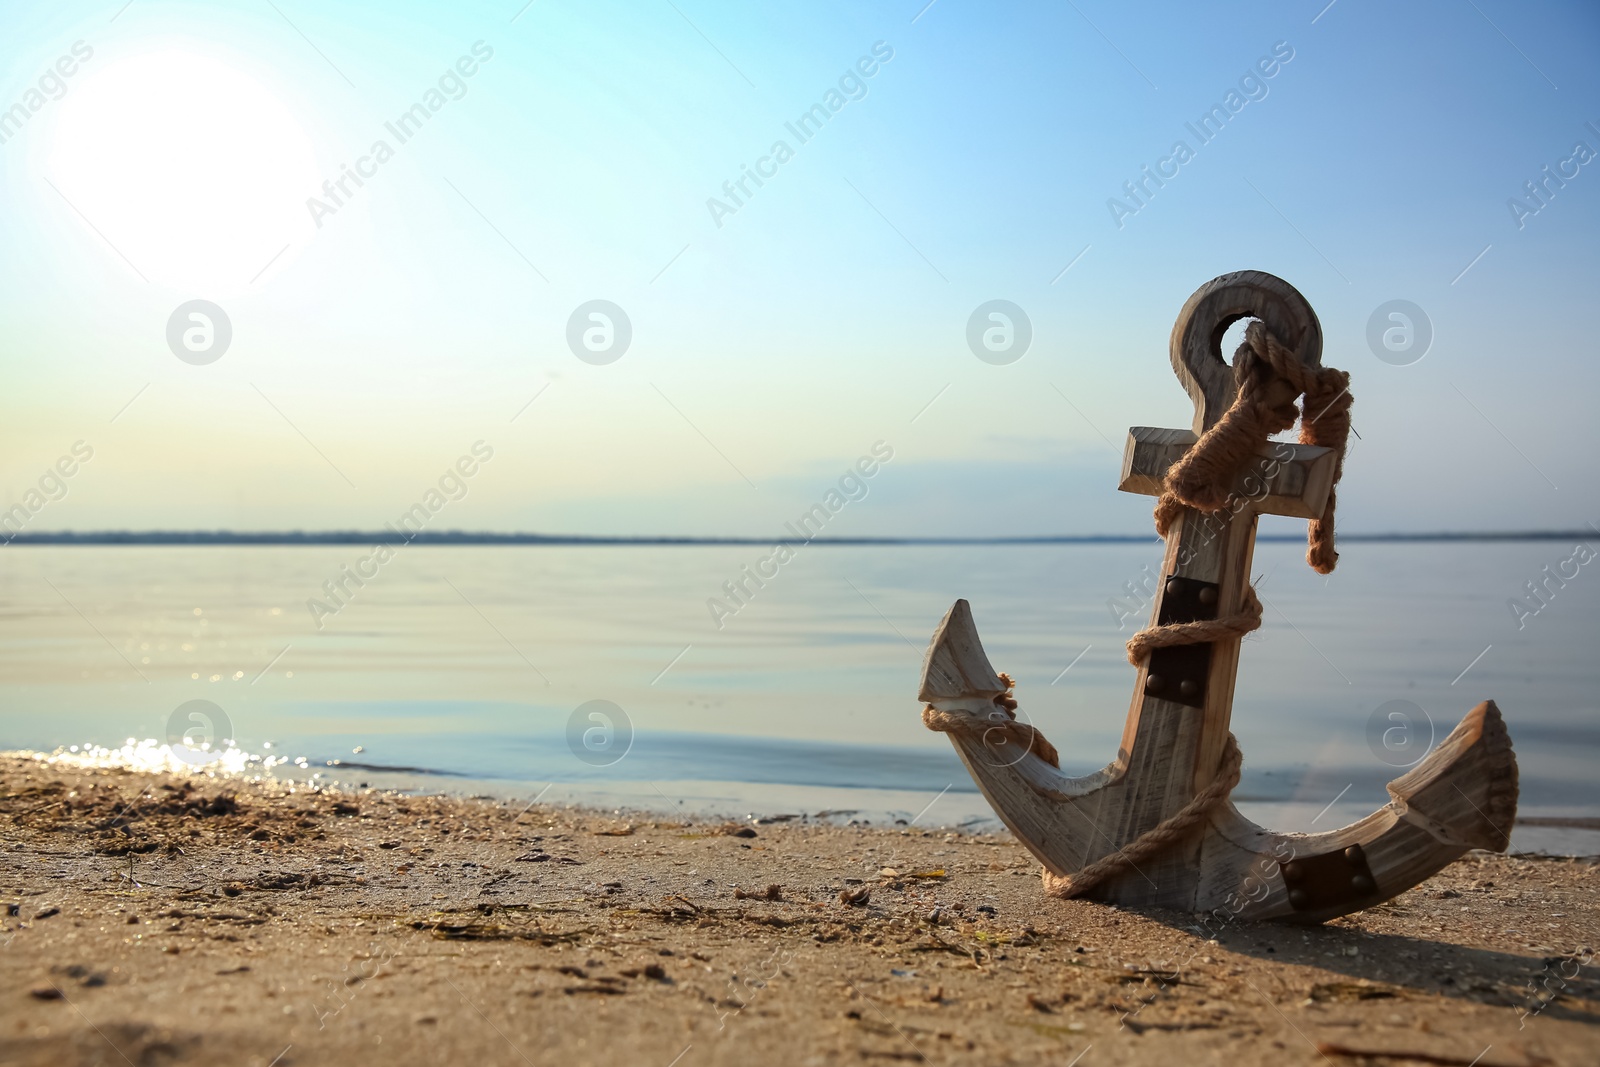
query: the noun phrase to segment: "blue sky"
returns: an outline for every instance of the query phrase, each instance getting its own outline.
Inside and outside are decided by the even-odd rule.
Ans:
[[[22,499],[79,440],[93,449],[27,528],[375,528],[407,509],[480,439],[495,451],[439,524],[469,529],[651,534],[775,533],[881,439],[895,454],[829,533],[1017,534],[1145,532],[1149,502],[1114,492],[1126,427],[1188,424],[1188,401],[1166,362],[1172,317],[1196,286],[1232,269],[1263,268],[1298,286],[1321,315],[1327,363],[1352,372],[1357,440],[1339,497],[1347,530],[1571,528],[1599,521],[1594,318],[1600,164],[1584,164],[1519,224],[1506,203],[1585,143],[1600,153],[1600,11],[1588,4],[1418,3],[1188,5],[712,4],[172,3],[9,5],[0,107],[27,111],[0,145],[0,292],[6,388],[0,396],[0,508]],[[994,298],[1022,307],[1034,336],[1022,359],[992,366],[967,348],[968,316]],[[1418,304],[1434,331],[1426,356],[1405,366],[1379,360],[1367,343],[1368,319],[1392,299]],[[574,309],[597,298],[621,306],[633,326],[629,349],[604,366],[578,359],[565,340]],[[228,350],[204,366],[177,359],[166,338],[173,310],[196,298],[217,303],[233,327]],[[1116,219],[1107,202],[1184,140],[1193,154],[1136,213]],[[781,139],[793,154],[730,215],[706,204]],[[803,145],[787,128],[878,47],[847,102]],[[393,153],[329,215],[306,205],[382,140]],[[1188,128],[1244,80],[1251,98],[1203,145]],[[403,145],[385,127],[433,91],[441,105]]]

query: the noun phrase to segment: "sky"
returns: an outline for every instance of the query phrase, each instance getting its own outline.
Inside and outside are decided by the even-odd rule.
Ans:
[[[24,505],[23,529],[377,529],[438,492],[433,528],[557,533],[776,536],[875,449],[889,455],[827,530],[832,535],[1031,535],[1147,532],[1150,500],[1115,491],[1128,426],[1188,426],[1193,411],[1166,358],[1173,317],[1197,286],[1234,269],[1265,269],[1297,286],[1321,317],[1325,363],[1351,372],[1356,439],[1339,493],[1342,528],[1363,531],[1578,529],[1600,520],[1595,293],[1600,254],[1600,8],[1584,3],[1244,3],[1219,11],[1186,4],[771,3],[351,3],[111,1],[5,5],[0,83],[0,508]],[[989,302],[1006,301],[1026,318],[988,319]]]

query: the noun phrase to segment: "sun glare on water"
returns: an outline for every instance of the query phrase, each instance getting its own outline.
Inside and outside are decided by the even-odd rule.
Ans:
[[[59,190],[95,229],[150,282],[187,293],[221,296],[244,291],[266,268],[281,269],[304,244],[310,228],[304,201],[322,182],[311,143],[293,115],[269,89],[224,62],[174,48],[113,62],[73,88],[61,101],[46,171]]]

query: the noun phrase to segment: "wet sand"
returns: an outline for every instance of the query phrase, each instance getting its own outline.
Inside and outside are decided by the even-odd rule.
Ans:
[[[291,789],[282,783],[162,776],[0,755],[0,975],[0,1061],[9,1064],[637,1064],[661,1067],[758,1063],[1201,1064],[1595,1064],[1600,1058],[1600,988],[1592,953],[1600,938],[1600,887],[1594,859],[1471,855],[1393,902],[1317,928],[1216,923],[1214,938],[1188,913],[1142,912],[1043,897],[1036,862],[1008,836],[818,822],[701,823],[465,798]]]

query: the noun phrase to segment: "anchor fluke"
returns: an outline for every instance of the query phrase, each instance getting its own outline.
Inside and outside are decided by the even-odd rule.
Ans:
[[[968,601],[959,598],[949,610],[936,628],[924,660],[918,699],[927,702],[977,697],[992,699],[1007,692],[1010,687],[995,671],[982,647]]]
[[[925,656],[919,699],[924,701],[923,724],[931,730],[964,735],[978,745],[994,748],[1015,747],[1017,753],[1010,763],[1029,760],[1052,771],[1060,765],[1056,749],[1033,726],[1015,720],[1016,699],[1010,695],[1014,683],[1008,676],[995,672],[982,646],[967,600],[957,600],[938,625]],[[958,744],[958,750],[966,760],[967,752]]]
[[[1502,851],[1508,846],[1518,799],[1518,770],[1508,730],[1495,701],[1485,701],[1474,707],[1439,745],[1406,774],[1388,783],[1387,790],[1402,819],[1424,828],[1439,841],[1452,846]]]

